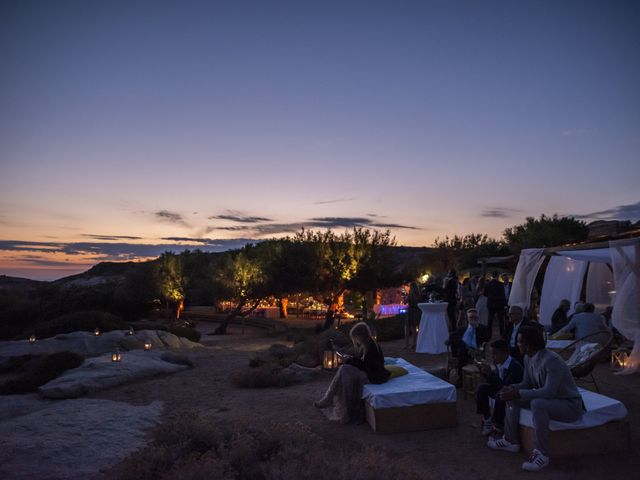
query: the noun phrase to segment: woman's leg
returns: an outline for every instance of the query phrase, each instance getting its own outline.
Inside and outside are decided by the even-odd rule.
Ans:
[[[314,406],[318,408],[325,408],[331,406],[338,386],[342,379],[343,371],[343,365],[338,370],[332,381],[323,396],[320,400],[314,402]]]

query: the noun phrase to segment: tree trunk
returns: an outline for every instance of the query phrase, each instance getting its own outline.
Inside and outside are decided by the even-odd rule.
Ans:
[[[239,317],[245,317],[257,308],[261,300],[262,299],[257,299],[248,310],[242,311],[242,309],[246,304],[246,300],[242,300],[235,309],[233,309],[216,329],[214,330],[213,335],[225,335],[227,332],[227,328],[229,324],[234,318]]]
[[[287,310],[288,304],[288,297],[284,297],[279,300],[280,316],[280,317],[285,319],[288,318],[288,308]]]
[[[336,314],[336,310],[338,309],[340,297],[341,297],[344,290],[342,290],[331,297],[328,309],[325,317],[325,321],[323,329],[326,330],[332,327],[334,323]]]

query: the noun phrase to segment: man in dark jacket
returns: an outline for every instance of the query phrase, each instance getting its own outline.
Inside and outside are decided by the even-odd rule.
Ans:
[[[505,325],[505,309],[507,305],[507,301],[505,294],[504,284],[498,280],[498,271],[493,271],[491,280],[485,285],[485,296],[487,297],[488,319],[488,324],[491,334],[493,331],[493,323],[494,317],[496,318],[499,326],[500,335],[504,335]]]
[[[553,334],[568,324],[569,320],[567,314],[570,308],[570,301],[566,299],[562,299],[558,307],[555,311],[552,316],[551,323],[552,324],[550,333]]]
[[[505,402],[497,398],[497,393],[503,386],[521,382],[523,375],[523,365],[510,355],[509,347],[506,341],[500,339],[490,343],[492,359],[495,369],[486,364],[479,365],[479,369],[486,379],[486,383],[480,385],[476,393],[477,413],[483,415],[482,434],[486,436],[494,434],[501,434],[504,428]],[[494,399],[494,406],[492,415],[489,403],[489,398]]]
[[[458,379],[462,380],[462,367],[471,361],[473,352],[480,349],[490,338],[489,331],[486,326],[479,324],[479,315],[477,309],[469,309],[467,312],[468,326],[459,329],[452,333],[447,341],[451,351],[452,356],[458,358]]]
[[[521,363],[523,363],[523,355],[517,345],[517,336],[520,329],[525,326],[529,326],[538,329],[542,329],[541,325],[534,322],[530,322],[524,319],[524,311],[518,306],[513,306],[509,308],[508,323],[503,335],[503,339],[507,342],[512,356]]]
[[[448,305],[447,308],[447,312],[449,323],[449,331],[451,332],[455,330],[457,318],[458,289],[459,283],[455,269],[451,269],[445,279],[443,287],[443,296]]]

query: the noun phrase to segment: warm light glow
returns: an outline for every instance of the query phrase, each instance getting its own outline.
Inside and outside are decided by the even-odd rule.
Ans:
[[[36,342],[36,336],[33,334],[29,336],[28,341],[28,342],[32,344]]]
[[[100,336],[101,334],[101,332],[99,328],[96,328],[94,331],[94,335],[96,336]]]
[[[424,273],[424,274],[420,276],[418,280],[419,280],[420,283],[426,283],[430,277],[430,274],[428,273]]]
[[[121,354],[118,352],[113,352],[111,358],[112,362],[120,362],[121,360]]]
[[[611,354],[611,367],[614,369],[623,369],[631,366],[630,363],[629,353],[628,350],[622,349],[613,350]]]
[[[149,342],[145,342],[144,345],[144,350],[150,350],[152,348],[152,344]]]
[[[130,327],[128,333],[128,335],[134,335],[134,328],[132,327]]]

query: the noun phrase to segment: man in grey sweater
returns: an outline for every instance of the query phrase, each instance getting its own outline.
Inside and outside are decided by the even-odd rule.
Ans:
[[[549,447],[548,443],[549,421],[574,422],[582,416],[583,410],[581,397],[569,368],[558,354],[546,349],[543,335],[538,329],[531,327],[522,327],[518,333],[518,346],[524,355],[524,377],[522,382],[503,387],[498,396],[507,403],[504,434],[503,438],[490,438],[487,445],[492,449],[516,452],[520,451],[519,436],[520,408],[530,408],[532,414],[535,433],[535,447],[529,459],[522,464],[522,469],[530,471],[537,471],[549,465]]]
[[[576,340],[584,338],[591,335],[595,335],[588,340],[594,342],[601,340],[606,340],[606,334],[603,334],[602,339],[600,339],[594,334],[608,331],[608,327],[606,325],[602,316],[598,314],[594,313],[595,307],[593,303],[584,303],[583,312],[573,315],[569,323],[555,333],[560,334],[566,332],[575,331],[575,338]]]

